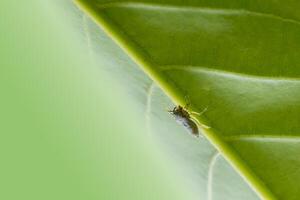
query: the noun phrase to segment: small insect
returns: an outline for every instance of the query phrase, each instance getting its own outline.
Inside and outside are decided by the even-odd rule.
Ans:
[[[194,120],[191,117],[190,113],[187,109],[186,107],[183,107],[179,105],[175,107],[174,106],[173,110],[167,111],[169,112],[174,116],[176,121],[180,124],[181,124],[193,135],[197,137],[199,137],[200,134],[199,133],[198,127]],[[200,115],[206,111],[206,109],[200,113],[196,113]]]

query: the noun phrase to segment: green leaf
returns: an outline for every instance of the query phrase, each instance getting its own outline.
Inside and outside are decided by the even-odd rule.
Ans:
[[[256,199],[280,199],[289,200],[298,199],[300,192],[298,185],[300,178],[300,144],[300,100],[300,44],[300,14],[298,10],[300,4],[296,1],[277,1],[269,0],[259,1],[225,0],[221,1],[199,0],[182,1],[178,0],[145,0],[136,2],[100,0],[76,0],[79,7],[98,24],[96,25],[83,15],[83,25],[87,40],[99,63],[121,80],[132,93],[141,109],[145,106],[144,113],[148,130],[156,136],[172,157],[178,161],[176,167],[184,171],[190,181],[192,189],[198,192],[199,198],[211,200]],[[186,133],[185,129],[181,126],[166,112],[166,108],[172,108],[173,104],[183,106],[187,104],[187,96],[191,104],[189,111],[200,112],[206,108],[207,110],[202,116],[192,115],[197,122],[205,138],[196,139]]]

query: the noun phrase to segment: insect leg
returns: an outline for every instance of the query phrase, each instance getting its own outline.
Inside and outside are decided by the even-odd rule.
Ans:
[[[203,109],[200,113],[192,111],[190,111],[190,114],[194,114],[200,116],[207,111],[208,107],[207,107]]]

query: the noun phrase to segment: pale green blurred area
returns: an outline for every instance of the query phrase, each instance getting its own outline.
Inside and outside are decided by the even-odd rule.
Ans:
[[[54,2],[38,1],[2,0],[0,4],[0,103],[0,199],[7,200],[55,200],[84,200],[96,199],[111,200],[127,199],[136,200],[194,199],[188,188],[182,181],[180,175],[172,169],[170,162],[165,159],[153,143],[149,142],[143,120],[144,116],[140,116],[135,112],[134,103],[114,80],[94,65],[89,56],[88,50],[82,41],[78,41],[78,36],[71,27],[62,10]]]

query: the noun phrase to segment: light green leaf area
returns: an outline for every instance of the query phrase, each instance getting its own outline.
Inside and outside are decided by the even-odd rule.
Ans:
[[[226,0],[220,1],[200,0],[145,0],[141,1],[77,0],[78,6],[87,14],[83,16],[83,27],[89,44],[99,63],[114,74],[134,96],[138,105],[143,111],[148,129],[160,142],[174,160],[178,161],[175,167],[184,171],[192,189],[198,192],[199,198],[209,200],[272,199],[295,200],[300,198],[299,182],[300,178],[300,30],[300,2],[295,1],[271,0],[256,1],[244,0]],[[177,104],[185,106],[188,97],[191,111],[200,112],[207,108],[202,116],[193,115],[202,131],[204,138],[197,139],[188,134],[184,128],[175,122],[166,110]]]

